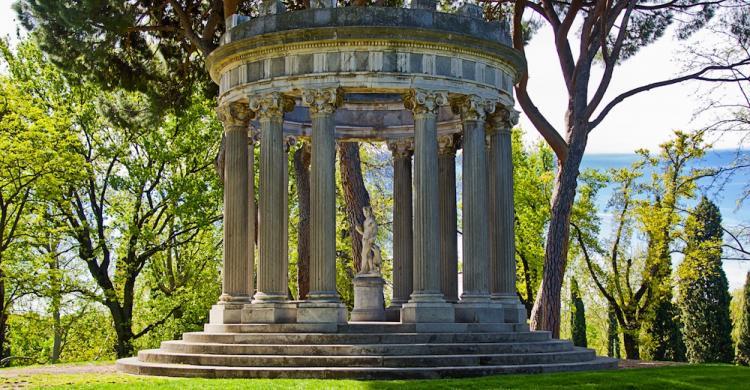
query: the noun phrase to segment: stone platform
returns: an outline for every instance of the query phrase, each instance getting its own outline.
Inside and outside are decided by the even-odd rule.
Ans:
[[[324,324],[256,324],[206,325],[204,332],[185,333],[182,340],[163,342],[160,349],[140,351],[137,357],[117,360],[118,370],[133,374],[188,377],[231,378],[405,379],[479,376],[483,375],[609,369],[617,367],[617,359],[596,357],[593,350],[575,347],[569,341],[551,339],[549,332],[529,332],[527,324],[416,324],[360,322],[336,325]]]

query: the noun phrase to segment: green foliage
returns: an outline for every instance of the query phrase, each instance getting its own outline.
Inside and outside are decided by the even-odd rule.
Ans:
[[[736,327],[737,331],[737,339],[735,349],[735,360],[738,365],[750,366],[750,272],[748,272],[742,292],[740,307],[740,312]]]
[[[544,256],[544,236],[549,218],[549,207],[554,177],[554,159],[551,149],[542,142],[527,148],[523,143],[523,131],[515,128],[512,133],[512,144],[514,171],[514,183],[515,241],[517,268],[517,288],[520,293],[520,297],[529,310],[532,306],[541,281]]]
[[[642,344],[641,347],[643,358],[648,360],[667,361],[686,361],[686,348],[682,333],[683,328],[680,318],[680,312],[677,306],[672,302],[671,297],[657,302],[650,312],[644,323],[641,339]]]
[[[586,324],[585,309],[577,281],[574,277],[571,282],[570,290],[571,298],[571,336],[574,345],[581,347],[586,347],[588,346],[586,334]]]
[[[732,327],[729,310],[730,300],[727,278],[722,268],[721,249],[723,234],[721,226],[721,216],[716,205],[703,197],[687,220],[685,231],[687,246],[684,259],[679,268],[679,303],[684,323],[685,342],[689,361],[694,363],[713,362],[733,362],[733,352],[731,335]]]

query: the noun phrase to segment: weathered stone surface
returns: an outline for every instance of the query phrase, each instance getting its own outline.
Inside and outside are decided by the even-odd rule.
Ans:
[[[287,303],[253,303],[251,304],[247,304],[243,307],[241,317],[243,323],[292,323],[297,321],[297,308],[295,304]]]
[[[347,309],[341,302],[331,302],[313,301],[311,302],[300,302],[297,307],[297,315],[296,317],[297,323],[346,323],[347,319]]]
[[[384,280],[379,276],[356,276],[353,281],[354,289],[354,307],[351,313],[351,321],[385,321],[385,313],[383,292]]]

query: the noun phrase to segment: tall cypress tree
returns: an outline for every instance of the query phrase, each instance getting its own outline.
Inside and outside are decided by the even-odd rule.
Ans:
[[[737,344],[735,350],[735,362],[740,365],[750,366],[750,272],[748,272],[743,292],[741,306],[741,312],[737,326],[739,330]]]
[[[671,289],[663,295],[655,304],[646,323],[644,341],[642,345],[644,358],[649,360],[668,361],[686,361],[686,349],[682,332],[682,324],[679,309],[672,300],[672,296]]]
[[[687,220],[685,232],[687,244],[685,258],[678,270],[679,276],[679,304],[684,324],[684,333],[688,360],[693,363],[714,362],[732,362],[734,356],[731,335],[732,326],[730,316],[730,297],[727,278],[722,268],[721,255],[721,248],[723,233],[721,226],[721,217],[718,207],[704,196]]]
[[[585,307],[580,292],[578,284],[574,277],[571,282],[571,334],[574,345],[581,347],[587,347],[586,325],[585,316]]]

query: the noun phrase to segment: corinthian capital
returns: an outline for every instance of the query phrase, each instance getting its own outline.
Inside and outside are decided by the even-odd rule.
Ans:
[[[463,120],[476,121],[481,121],[485,120],[486,116],[494,113],[497,102],[494,100],[481,98],[475,95],[463,95],[451,99],[451,106],[454,114],[460,114]]]
[[[217,107],[216,111],[218,118],[224,126],[225,130],[236,128],[247,128],[249,123],[253,116],[252,112],[249,108],[247,103],[235,102],[228,102],[230,103],[225,103]]]
[[[310,114],[311,116],[318,115],[330,115],[343,103],[343,93],[337,88],[326,88],[324,89],[314,89],[304,90],[302,94],[302,103],[309,108]]]
[[[510,107],[504,106],[499,106],[496,112],[488,118],[487,125],[486,127],[488,134],[497,132],[502,133],[510,133],[512,127],[518,123],[519,119],[519,112]]]
[[[278,92],[273,92],[254,96],[250,98],[249,108],[256,114],[259,119],[281,118],[284,112],[290,112],[294,107],[295,103],[293,98],[284,95]]]
[[[416,115],[433,114],[437,114],[439,106],[448,104],[447,93],[443,91],[430,91],[419,89],[413,89],[403,95],[404,103],[405,108],[409,109]]]
[[[387,141],[388,148],[389,148],[394,158],[405,158],[409,157],[413,154],[414,148],[414,140],[411,138],[400,138],[396,139],[392,139]]]
[[[457,149],[459,149],[461,145],[461,136],[458,134],[449,134],[447,135],[442,135],[438,137],[438,149],[439,155],[455,155]]]

